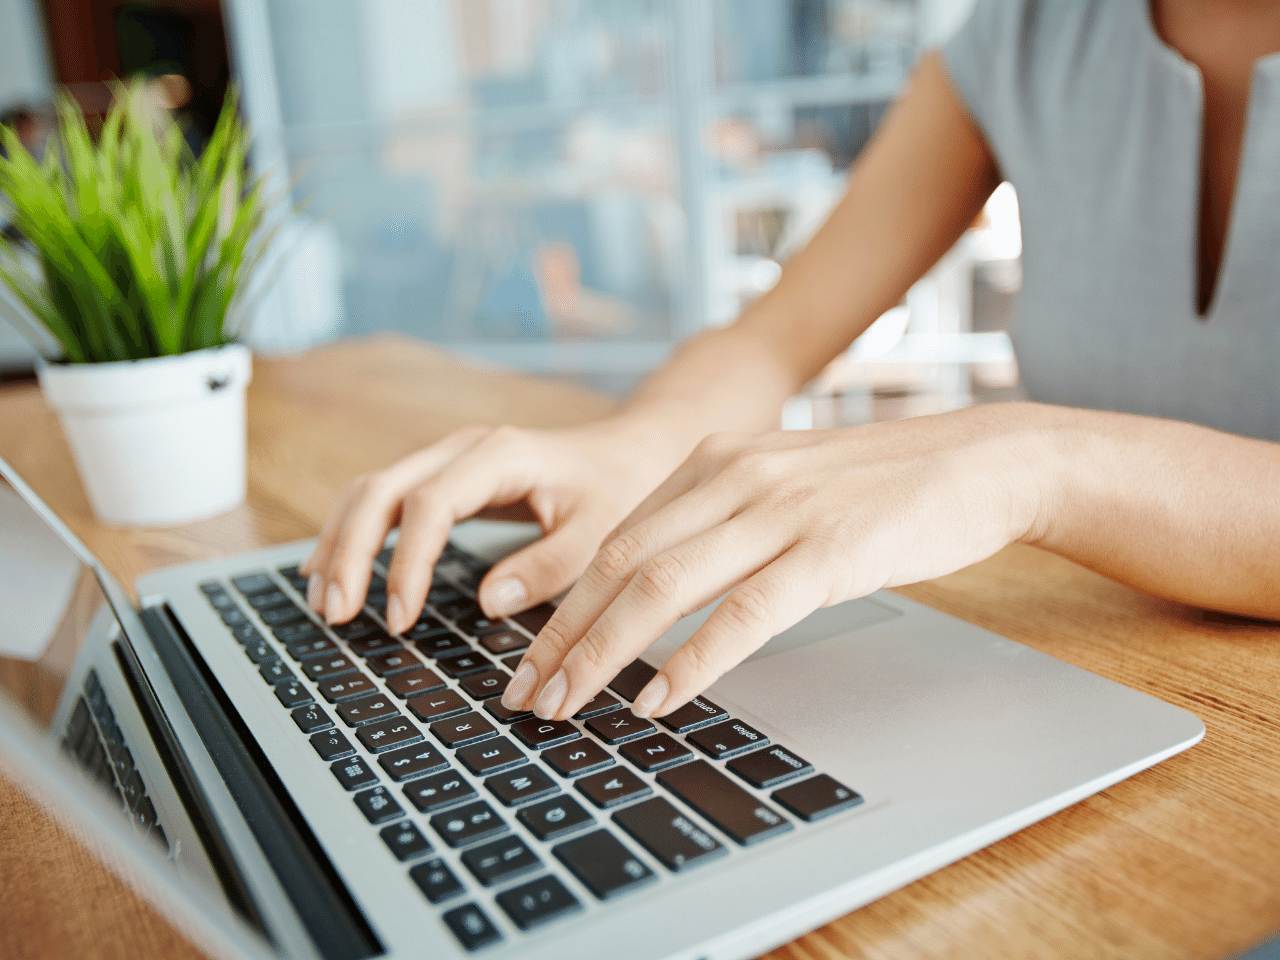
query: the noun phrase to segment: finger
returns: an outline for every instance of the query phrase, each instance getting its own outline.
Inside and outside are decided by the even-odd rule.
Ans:
[[[483,431],[463,430],[368,477],[356,486],[353,498],[343,517],[326,565],[320,569],[324,586],[323,613],[330,623],[344,622],[359,612],[369,584],[373,560],[400,515],[402,502],[408,492],[480,441]]]
[[[824,604],[830,595],[830,583],[815,572],[824,569],[826,563],[809,549],[796,546],[740,584],[720,604],[704,624],[670,658],[636,698],[632,710],[639,716],[664,716],[710,687],[717,679],[771,639]]]
[[[327,570],[337,538],[351,503],[357,492],[356,484],[351,484],[342,493],[336,506],[331,510],[326,518],[311,555],[299,567],[300,572],[308,575],[307,602],[318,613],[323,613],[324,581],[320,571]]]
[[[660,554],[643,564],[617,597],[566,655],[546,691],[535,702],[534,712],[547,718],[563,719],[575,713],[627,665],[684,616],[699,609],[774,559],[787,545],[780,541],[770,542],[767,525],[752,517],[738,517]],[[562,675],[565,691],[562,701],[554,702],[560,686],[554,680]]]
[[[604,542],[608,542],[647,520],[668,505],[696,488],[703,478],[701,471],[686,461],[671,474],[638,504],[627,517],[609,533]]]
[[[489,618],[509,616],[557,596],[570,587],[586,568],[599,549],[606,523],[597,512],[582,507],[569,516],[561,525],[549,531],[538,541],[498,562],[480,584],[479,599],[482,608]]]

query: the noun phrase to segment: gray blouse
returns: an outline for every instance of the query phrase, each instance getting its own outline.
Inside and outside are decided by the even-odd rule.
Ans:
[[[1018,195],[1022,219],[1024,280],[1013,337],[1023,380],[1032,399],[1180,419],[1250,436],[1280,441],[1280,55],[1265,57],[1254,68],[1246,131],[1226,244],[1210,308],[1200,317],[1196,300],[1203,92],[1200,71],[1161,41],[1151,22],[1148,0],[981,0],[971,19],[942,51],[953,81]]]

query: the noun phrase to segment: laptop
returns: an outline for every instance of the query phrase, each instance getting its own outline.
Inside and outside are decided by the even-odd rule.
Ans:
[[[137,581],[138,605],[2,460],[0,533],[3,609],[13,611],[0,677],[0,759],[9,773],[215,957],[310,958],[744,958],[759,955],[1197,743],[1205,727],[1190,713],[888,592],[826,608],[778,636],[692,703],[655,723],[632,715],[628,703],[707,613],[684,619],[570,722],[548,722],[504,710],[498,696],[551,607],[492,622],[475,606],[474,591],[492,559],[511,548],[507,529],[472,522],[454,529],[421,617],[401,639],[389,636],[380,617],[390,544],[376,560],[370,602],[353,622],[331,629],[308,613],[297,565],[313,546],[309,541],[157,571]]]

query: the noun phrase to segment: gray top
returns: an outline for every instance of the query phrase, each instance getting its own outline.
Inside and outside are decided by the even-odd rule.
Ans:
[[[943,51],[949,71],[1002,169],[1018,191],[1022,219],[1024,283],[1013,337],[1023,380],[1033,399],[1076,406],[1120,410],[1196,422],[1227,431],[1280,441],[1280,55],[1265,57],[1254,68],[1246,132],[1226,245],[1210,310],[1199,317],[1196,299],[1203,91],[1200,71],[1161,41],[1152,24],[1147,0],[981,0],[972,18]]]

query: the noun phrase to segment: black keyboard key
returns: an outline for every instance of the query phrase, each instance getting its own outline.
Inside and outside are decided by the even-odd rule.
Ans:
[[[687,734],[688,741],[713,759],[724,759],[752,750],[769,743],[769,738],[740,721],[730,720]]]
[[[721,707],[701,697],[695,697],[691,701],[659,719],[659,723],[673,731],[681,734],[728,719],[728,713]]]
[[[415,622],[403,632],[402,637],[411,641],[415,641],[446,632],[453,632],[443,621],[424,611]]]
[[[725,854],[726,850],[718,841],[663,797],[655,797],[614,813],[613,820],[670,870],[677,872],[708,862]]]
[[[449,620],[457,620],[468,615],[480,613],[479,605],[473,600],[458,593],[457,598],[432,603],[439,615]]]
[[[302,662],[302,669],[310,679],[317,681],[357,672],[357,668],[347,657],[339,655],[327,655]]]
[[[315,733],[309,738],[311,744],[323,761],[330,761],[349,756],[355,752],[353,747],[344,735],[336,729]]]
[[[419,887],[430,903],[437,904],[462,893],[463,887],[442,860],[437,859],[417,866],[410,870],[410,876]],[[399,826],[386,829],[399,829]],[[403,826],[411,825],[407,823]]]
[[[605,830],[598,830],[558,845],[553,850],[554,855],[600,900],[607,900],[635,890],[655,880],[657,876],[640,861],[617,839]]]
[[[607,744],[615,745],[637,738],[654,731],[654,725],[646,719],[637,717],[628,710],[617,711],[590,719],[584,724],[588,730]]]
[[[300,574],[299,570],[297,565],[289,565],[278,568],[278,571],[284,579],[301,592],[305,593],[307,586],[308,578]]]
[[[504,667],[514,673],[518,668],[523,658],[523,653],[503,658],[501,662]]]
[[[261,610],[257,611],[260,619],[270,627],[301,622],[310,622],[304,613],[296,607],[291,604],[287,606]]]
[[[500,656],[523,650],[531,644],[531,640],[525,635],[509,628],[505,628],[484,635],[479,638],[479,643],[491,654]]]
[[[485,782],[486,788],[506,806],[511,807],[547,796],[558,791],[559,787],[544,771],[532,764],[527,764],[510,771],[489,777]]]
[[[610,766],[615,763],[615,758],[596,742],[587,738],[544,751],[540,757],[559,775],[566,778],[572,778]]]
[[[464,655],[472,651],[466,640],[451,631],[438,631],[421,638],[413,638],[416,647],[423,655],[435,659],[446,658]]]
[[[430,822],[433,828],[451,847],[459,847],[495,836],[507,830],[507,826],[500,816],[485,801],[477,801],[456,809],[437,814],[431,818]]]
[[[312,703],[313,699],[310,693],[300,682],[295,679],[275,686],[275,694],[283,706],[290,709]]]
[[[517,819],[529,829],[538,840],[550,841],[571,833],[595,822],[594,817],[574,799],[568,796],[560,796],[522,808],[517,813]]]
[[[308,635],[285,642],[286,650],[293,660],[301,661],[328,654],[338,649],[331,639],[317,632],[313,632]]]
[[[263,611],[279,608],[295,608],[293,601],[283,593],[274,589],[268,592],[247,596],[247,603],[256,610]]]
[[[277,590],[276,584],[266,573],[254,572],[254,573],[242,575],[231,578],[232,584],[243,594],[247,596],[266,593]]]
[[[425,722],[432,722],[471,711],[471,705],[456,692],[446,689],[416,696],[408,700],[406,704],[416,717]]]
[[[139,773],[136,769],[129,774],[128,778],[121,781],[124,803],[129,810],[133,809],[145,794],[145,789]]]
[[[608,688],[617,693],[628,701],[632,703],[651,679],[657,674],[657,670],[640,660],[635,660],[625,668],[608,684]]]
[[[811,764],[789,751],[777,746],[761,750],[747,754],[729,762],[725,767],[757,788],[768,788],[814,771]]]
[[[262,635],[250,624],[246,623],[230,629],[234,638],[243,645],[262,640]]]
[[[247,623],[249,618],[237,607],[226,607],[218,610],[220,616],[226,626],[233,627]]]
[[[432,852],[432,846],[411,821],[405,820],[380,830],[380,836],[399,861],[405,862]]]
[[[387,685],[395,695],[403,699],[409,698],[418,694],[445,688],[445,681],[432,671],[424,667],[417,667],[411,670],[396,674],[388,679]]]
[[[551,618],[555,611],[555,607],[547,603],[543,603],[509,618],[532,634],[536,636]]]
[[[267,641],[258,636],[258,640],[247,641],[244,646],[245,652],[249,659],[257,665],[266,660],[276,658],[276,651]]]
[[[793,829],[793,824],[707,762],[700,760],[673,768],[658,775],[657,780],[740,844],[749,845]]]
[[[474,848],[462,854],[461,861],[484,886],[491,886],[541,867],[541,861],[519,837],[511,836],[498,839]]]
[[[378,759],[379,764],[395,782],[401,782],[441,770],[448,766],[446,759],[435,746],[429,743],[422,743],[401,748],[383,754]]]
[[[469,635],[478,637],[485,634],[508,630],[509,626],[504,619],[490,619],[481,611],[477,610],[471,613],[466,614],[456,619],[456,626],[462,632]]]
[[[798,783],[780,789],[772,793],[771,798],[802,819],[811,822],[856,806],[863,802],[861,795],[825,774],[821,774]]]
[[[312,704],[294,709],[291,713],[293,720],[303,732],[308,734],[333,727],[333,722],[322,708],[317,704]]]
[[[445,808],[463,800],[475,797],[477,792],[471,784],[460,775],[452,771],[442,773],[413,781],[404,788],[405,795],[421,813],[429,813]]]
[[[581,721],[620,709],[622,705],[619,700],[605,692],[601,691],[589,701],[574,715],[574,719]]]
[[[338,677],[320,681],[318,687],[323,697],[331,703],[338,703],[371,693],[377,689],[370,678],[359,674],[345,674]]]
[[[354,798],[355,802],[370,823],[375,825],[383,823],[403,815],[403,809],[384,786],[377,786],[357,794]]]
[[[432,734],[450,749],[456,749],[496,736],[496,730],[491,723],[478,713],[472,711],[458,717],[432,723],[430,727]]]
[[[479,907],[473,903],[445,912],[442,918],[466,951],[474,951],[500,941],[503,937]]]
[[[366,660],[366,666],[378,676],[384,677],[421,666],[421,661],[407,650],[402,649],[371,655]]]
[[[259,672],[265,682],[271,685],[275,685],[296,679],[291,670],[280,660],[264,660],[259,666]]]
[[[331,771],[346,790],[351,791],[377,783],[378,779],[376,774],[362,757],[357,756],[344,760],[339,760],[330,767]]]
[[[380,565],[385,568],[389,566],[394,552],[394,546],[387,546],[378,553],[375,558]]]
[[[341,703],[336,707],[336,711],[347,725],[352,727],[399,715],[399,711],[391,698],[381,693],[374,693]]]
[[[214,580],[199,583],[199,589],[208,596],[225,592],[221,582]]]
[[[348,641],[349,648],[360,657],[369,657],[375,654],[403,650],[403,644],[397,639],[383,632],[379,632]]]
[[[646,795],[652,792],[650,785],[625,768],[603,771],[577,780],[575,786],[598,808],[605,809]]]
[[[454,757],[476,776],[485,776],[527,761],[527,757],[511,740],[505,737],[490,738],[458,750]]]
[[[685,745],[666,734],[657,735],[630,742],[619,748],[619,753],[644,772],[656,772],[682,763],[693,757],[692,751]]]
[[[556,877],[548,875],[501,893],[495,898],[497,902],[520,929],[527,930],[548,922],[579,912],[583,909],[581,905]]]
[[[79,697],[68,724],[67,737],[72,748],[77,747],[86,733],[90,730],[92,723],[89,707],[84,698]]]
[[[459,685],[467,695],[477,700],[485,700],[501,696],[511,679],[511,675],[502,670],[492,669],[465,677],[460,681]]]
[[[568,721],[554,721],[542,720],[537,717],[512,724],[511,730],[527,747],[538,750],[570,742],[579,738],[581,734],[577,727]]]
[[[293,623],[277,625],[272,628],[272,634],[280,641],[287,644],[323,636],[319,628],[309,620]]]
[[[493,668],[493,662],[483,655],[473,651],[469,651],[460,655],[437,658],[437,666],[443,673],[452,678],[457,678]]]
[[[150,798],[144,795],[133,810],[133,821],[143,834],[147,834],[156,823],[157,815],[154,805]]]
[[[533,717],[532,710],[511,710],[503,705],[499,697],[485,702],[485,711],[502,723],[508,724]]]
[[[356,732],[357,739],[372,753],[380,753],[392,749],[415,743],[423,738],[421,731],[401,714],[396,717],[372,723],[359,727]]]
[[[372,634],[380,630],[376,622],[365,614],[361,614],[345,624],[330,625],[330,629],[336,635],[345,640],[352,640]]]

